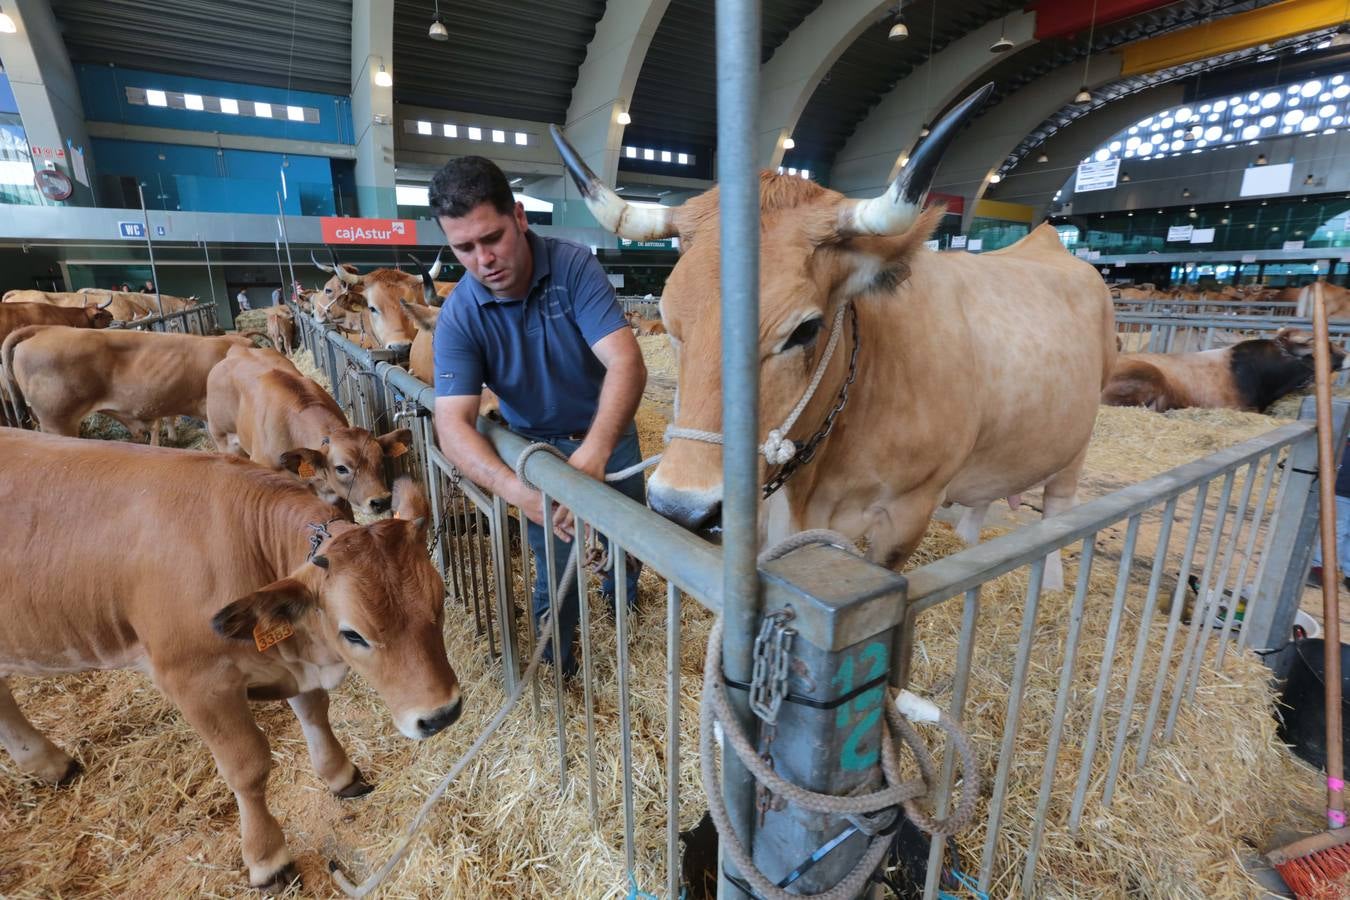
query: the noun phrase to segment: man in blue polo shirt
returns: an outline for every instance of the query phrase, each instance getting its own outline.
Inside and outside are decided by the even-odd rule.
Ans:
[[[475,427],[482,384],[498,395],[501,414],[513,431],[560,448],[572,466],[598,480],[641,461],[634,416],[645,386],[646,372],[641,353],[604,271],[586,246],[537,235],[529,230],[523,206],[516,202],[507,179],[497,166],[483,157],[465,157],[448,162],[433,178],[429,201],[455,255],[468,272],[445,303],[435,332],[436,428],[442,452],[473,481],[523,510],[529,519],[528,540],[537,561],[532,607],[536,624],[549,609],[544,557],[545,534],[540,493],[526,488]],[[579,613],[574,582],[565,586],[559,620],[563,644],[559,660],[564,674],[577,670],[573,645]],[[569,513],[560,507],[550,523],[558,561],[565,560],[573,536]],[[634,499],[645,503],[644,478],[638,473],[614,486]],[[637,568],[626,572],[630,604],[636,596]],[[601,590],[613,600],[613,573],[607,573]]]

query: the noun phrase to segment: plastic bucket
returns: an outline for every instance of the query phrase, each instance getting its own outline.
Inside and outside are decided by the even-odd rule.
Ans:
[[[1298,757],[1319,768],[1324,768],[1326,763],[1326,736],[1323,639],[1310,638],[1294,642],[1295,656],[1281,695],[1279,736],[1292,747]],[[1342,720],[1350,723],[1350,708],[1346,698],[1350,696],[1350,645],[1341,644]],[[1342,733],[1344,759],[1350,760],[1350,744]]]

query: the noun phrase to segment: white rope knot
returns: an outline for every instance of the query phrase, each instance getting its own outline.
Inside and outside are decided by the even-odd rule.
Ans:
[[[796,452],[796,448],[793,442],[789,439],[778,428],[769,432],[764,443],[760,449],[768,465],[783,465],[792,459]]]

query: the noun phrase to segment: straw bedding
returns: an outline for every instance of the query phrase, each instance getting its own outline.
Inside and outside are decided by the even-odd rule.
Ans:
[[[1117,664],[1108,687],[1107,711],[1081,833],[1067,834],[1065,820],[1094,694],[1116,568],[1105,546],[1094,572],[1035,896],[1045,897],[1235,897],[1256,895],[1237,858],[1252,845],[1264,848],[1277,827],[1315,831],[1317,811],[1294,800],[1315,793],[1316,778],[1277,744],[1265,671],[1253,658],[1231,659],[1222,673],[1205,673],[1194,703],[1179,716],[1173,741],[1156,745],[1143,775],[1124,774],[1111,808],[1100,803],[1104,769],[1115,729],[1129,663]],[[50,679],[11,679],[17,699],[38,727],[80,758],[89,770],[72,788],[57,790],[26,780],[0,753],[0,896],[248,896],[238,854],[238,813],[203,744],[143,675],[111,672]],[[560,798],[551,677],[540,686],[540,714],[531,713],[528,699],[436,810],[413,853],[383,894],[392,897],[622,897],[630,890],[624,858],[614,624],[603,604],[593,601],[598,751],[598,828],[589,821],[581,686],[566,689],[568,785]],[[329,796],[310,767],[299,727],[283,703],[255,704],[258,721],[272,742],[274,764],[268,796],[305,878],[303,895],[332,896],[325,862],[334,855],[361,879],[390,852],[420,801],[502,702],[498,662],[489,659],[470,610],[453,600],[446,624],[449,655],[465,688],[465,717],[447,733],[417,745],[396,734],[380,699],[354,678],[333,694],[335,731],[377,791],[362,800],[340,801]],[[637,887],[664,894],[665,602],[662,582],[646,572],[630,627]],[[1273,427],[1269,416],[1103,410],[1088,462],[1088,495],[1165,470]],[[1014,892],[1024,858],[1060,671],[1069,594],[1043,596],[991,897]],[[1013,573],[986,588],[967,719],[989,781],[993,778],[1023,601],[1025,574]],[[696,761],[697,702],[709,616],[686,599],[681,650],[681,828],[691,828],[704,808]],[[932,610],[920,625],[913,678],[917,691],[948,700],[961,610],[959,599]],[[645,451],[656,452],[669,407],[650,398],[638,420]],[[961,549],[947,525],[932,527],[912,566]],[[1143,588],[1135,577],[1117,658],[1133,652]],[[1149,697],[1165,620],[1155,618],[1140,696]],[[978,869],[983,825],[959,838],[961,866]],[[1133,771],[1133,742],[1125,755],[1125,773]],[[1065,576],[1071,585],[1078,565],[1070,558]],[[1143,716],[1136,701],[1132,735]],[[312,377],[312,360],[296,361]]]

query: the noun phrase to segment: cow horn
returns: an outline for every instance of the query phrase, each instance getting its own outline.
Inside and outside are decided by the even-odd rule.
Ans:
[[[317,261],[312,250],[310,253],[312,263],[315,267],[324,272],[332,274],[337,266],[327,266]]]
[[[439,278],[443,264],[442,258],[443,247],[438,249],[437,255],[429,271],[429,276],[433,281]]]
[[[334,251],[329,247],[328,249],[333,265],[331,270],[333,274],[337,275],[342,282],[350,286],[359,286],[363,284],[363,276],[349,272],[339,262]]]
[[[603,227],[622,238],[635,241],[655,240],[670,237],[678,233],[675,223],[675,207],[650,208],[634,206],[626,201],[613,190],[601,182],[555,125],[550,124],[550,133],[572,179],[582,194],[588,208]]]
[[[406,254],[416,266],[421,278],[424,298],[427,302],[430,305],[437,295],[433,276],[417,257],[410,253]],[[439,269],[439,254],[435,267]]]
[[[933,127],[930,134],[916,149],[909,162],[882,196],[870,199],[847,202],[840,208],[839,236],[901,234],[912,226],[922,210],[924,200],[943,155],[958,132],[986,102],[994,90],[994,84],[990,82],[962,101]]]
[[[100,305],[96,305],[96,310],[102,310],[106,309],[112,305],[114,297],[110,295],[108,299],[105,303]]]

